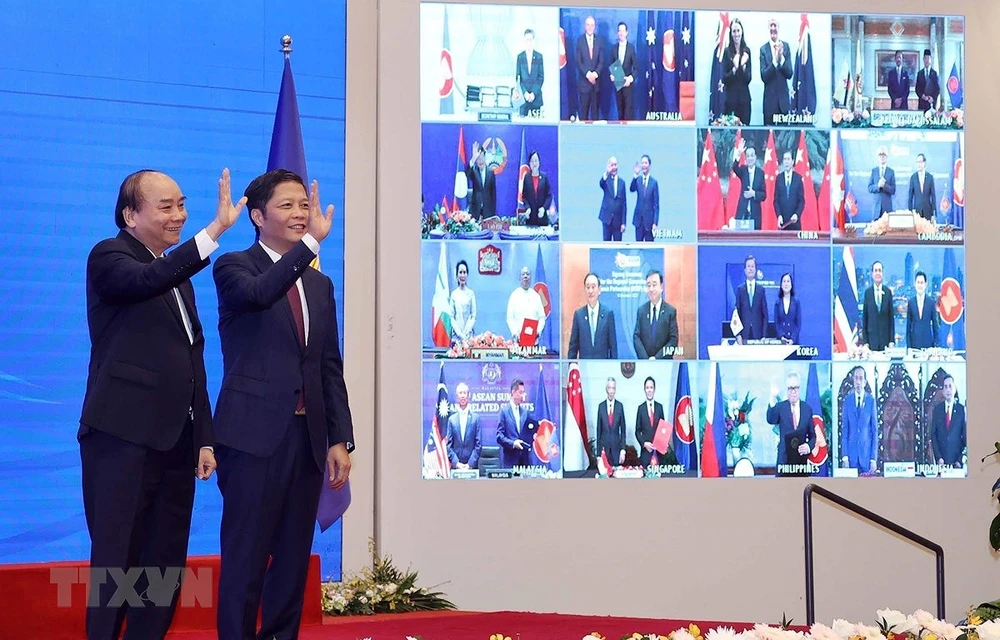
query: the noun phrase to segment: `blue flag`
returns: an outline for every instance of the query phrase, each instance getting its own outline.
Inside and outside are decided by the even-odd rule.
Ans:
[[[805,401],[812,410],[812,420],[815,431],[821,431],[823,435],[823,446],[817,448],[814,442],[813,451],[808,458],[812,464],[818,465],[819,469],[814,475],[819,476],[831,476],[829,434],[826,428],[818,382],[817,364],[813,362],[809,367],[806,389]]]
[[[308,186],[305,158],[297,99],[289,57],[286,54],[275,117],[267,166],[267,170],[284,169],[298,174]]]
[[[547,395],[544,377],[544,366],[539,364],[539,373],[533,401],[533,416],[537,424],[535,439],[532,445],[529,457],[532,465],[539,465],[546,466],[551,470],[558,471],[561,467],[561,461],[559,455],[561,447],[558,441],[559,435],[552,418],[552,414]]]
[[[552,317],[551,310],[552,304],[545,274],[541,245],[538,245],[537,256],[535,271],[535,283],[534,288],[538,293],[542,299],[542,303],[546,310],[546,321],[537,344],[546,348],[550,353],[555,351],[552,335],[551,321]]]
[[[439,114],[444,115],[450,115],[454,113],[454,83],[453,62],[450,50],[450,43],[448,13],[448,5],[444,6],[442,51],[440,55],[440,72],[439,87],[440,103]]]
[[[662,88],[664,111],[668,113],[679,113],[679,87],[677,69],[677,46],[679,39],[676,29],[680,26],[678,19],[681,12],[671,11],[664,11],[664,24],[661,30],[662,46],[659,52],[661,67],[660,81]]]
[[[695,40],[694,23],[695,15],[694,11],[683,11],[682,14],[680,40],[677,57],[678,62],[677,67],[678,78],[680,82],[694,81],[694,50]]]
[[[958,350],[966,349],[964,302],[965,289],[964,284],[964,274],[957,263],[954,247],[948,247],[944,249],[941,290],[938,302],[938,311],[941,315],[942,321],[939,326],[938,345],[949,347]],[[952,324],[948,324],[944,319],[956,311],[953,305],[961,305],[959,318]],[[951,279],[957,284],[960,294],[951,290]]]
[[[656,105],[657,93],[656,89],[657,81],[656,47],[657,41],[656,11],[645,11],[646,27],[644,30],[646,34],[646,49],[647,69],[645,75],[647,91],[647,105],[646,109],[647,113],[656,111]]]
[[[951,106],[954,109],[962,108],[964,99],[961,79],[960,79],[957,67],[957,60],[953,65],[952,69],[947,81],[947,88],[949,93]]]
[[[728,13],[720,12],[714,54],[711,59],[711,71],[708,89],[709,93],[709,123],[724,114],[725,98],[724,87],[722,82],[723,74],[723,61],[729,41],[730,22]]]
[[[793,89],[794,93],[792,109],[795,114],[812,115],[816,113],[817,103],[817,97],[808,14],[802,13],[798,44],[795,60],[793,82]]]
[[[678,367],[678,373],[673,416],[673,447],[678,463],[684,466],[685,471],[697,471],[698,465],[697,445],[695,435],[695,420],[691,396],[687,362],[681,362]]]
[[[704,428],[702,432],[701,455],[701,477],[724,477],[728,476],[726,427],[725,420],[726,403],[722,389],[721,371],[718,363],[712,361],[710,368]]]

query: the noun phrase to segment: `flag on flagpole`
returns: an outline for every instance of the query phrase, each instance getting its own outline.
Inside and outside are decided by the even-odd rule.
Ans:
[[[729,174],[728,188],[725,199],[725,220],[727,221],[737,216],[740,200],[741,193],[743,190],[742,183],[733,168],[732,162],[728,162],[725,168]],[[742,132],[742,128],[737,128],[733,148],[733,163],[737,158],[738,150],[743,142]],[[738,167],[746,167],[745,154],[738,157]]]
[[[956,60],[953,64],[952,69],[947,81],[947,87],[949,94],[951,109],[959,109],[963,107],[964,97],[962,83],[959,74]]]
[[[440,103],[439,114],[444,115],[450,115],[454,113],[454,78],[453,61],[450,49],[450,42],[448,12],[448,5],[444,6],[442,47],[440,55],[439,74],[439,91]]]
[[[836,228],[843,230],[846,224],[845,213],[845,179],[843,167],[843,158],[839,143],[839,133],[831,130],[831,139],[824,179],[819,201],[819,208],[821,217],[825,209],[832,216]],[[824,209],[824,201],[829,205]]]
[[[943,264],[941,273],[942,279],[941,292],[938,299],[937,308],[942,320],[939,324],[939,332],[937,344],[957,350],[966,350],[965,316],[964,311],[965,298],[964,275],[959,268],[954,247],[944,248]],[[952,286],[957,285],[957,292],[949,286],[949,282]],[[946,319],[958,317],[953,323]]]
[[[774,191],[780,171],[777,152],[774,139],[774,133],[771,129],[768,134],[768,139],[764,155],[763,173],[765,188],[765,199],[761,204],[761,230],[778,230],[777,215],[774,208]]]
[[[712,361],[710,370],[705,423],[702,438],[701,466],[702,470],[702,477],[723,477],[728,475],[726,456],[725,415],[725,402],[722,391],[721,374],[718,363]]]
[[[442,435],[441,425],[446,425],[450,414],[450,403],[445,382],[442,362],[440,370],[437,401],[431,425],[430,432],[424,451],[424,461],[425,477],[446,479],[450,477],[450,462],[447,451],[445,439]]]
[[[859,310],[858,288],[855,269],[855,263],[852,247],[848,246],[843,248],[843,258],[839,274],[839,282],[834,301],[834,353],[847,353],[857,345],[859,319],[860,315]]]
[[[466,172],[467,162],[464,141],[464,129],[460,125],[459,132],[457,155],[457,161],[452,205],[449,211],[467,210],[467,197],[469,188],[468,179]]]
[[[964,218],[965,182],[964,167],[965,135],[963,133],[959,135],[959,154],[954,163],[951,217],[953,226],[960,229],[964,229]]]
[[[560,80],[559,84],[560,90],[560,105],[563,112],[563,120],[568,120],[570,112],[569,101],[569,85],[567,65],[567,53],[565,35],[565,30],[561,26],[558,30],[558,35],[557,39],[558,45],[558,66],[560,73]]]
[[[819,470],[813,475],[824,476],[830,476],[829,441],[825,427],[818,378],[817,364],[813,362],[809,366],[806,389],[805,402],[812,410],[812,419],[814,434],[813,446],[808,459],[810,463],[817,466]]]
[[[697,445],[695,435],[695,421],[690,388],[687,362],[681,362],[678,367],[678,373],[674,404],[673,421],[673,447],[678,463],[684,466],[685,471],[697,471],[698,465]]]
[[[452,324],[451,309],[449,294],[449,268],[446,252],[446,243],[440,242],[440,250],[439,263],[432,303],[432,338],[436,347],[451,347]]]
[[[520,151],[520,160],[518,176],[517,191],[518,195],[517,206],[517,212],[520,214],[526,211],[523,195],[524,178],[530,173],[530,168],[528,164],[526,141],[526,131],[527,127],[522,127]]]
[[[537,344],[546,348],[547,352],[554,352],[555,350],[550,319],[550,313],[552,305],[546,278],[544,267],[541,244],[538,244],[535,272],[535,283],[533,287],[541,299],[545,316],[545,324],[541,331]]]
[[[817,197],[812,176],[804,130],[800,130],[798,147],[795,157],[794,171],[803,179],[804,207],[802,214],[801,229],[806,230],[819,230]]]
[[[698,178],[697,195],[698,229],[707,230],[720,230],[725,222],[725,210],[718,167],[712,139],[711,130],[707,130]]]
[[[722,79],[724,74],[724,56],[730,40],[730,21],[728,12],[720,12],[716,38],[716,44],[711,63],[710,81],[708,86],[709,94],[709,123],[724,114],[725,96]],[[741,123],[748,126],[750,123]]]
[[[569,365],[569,375],[566,390],[566,422],[564,426],[564,470],[570,472],[587,470],[590,465],[590,456],[588,452],[588,433],[586,424],[585,407],[583,398],[581,377],[578,363],[574,362]]]
[[[798,47],[796,54],[793,81],[793,113],[805,115],[815,115],[817,106],[817,96],[808,13],[801,13]]]
[[[657,111],[656,106],[657,86],[657,53],[656,48],[658,32],[656,22],[656,12],[651,10],[647,10],[646,17],[645,41],[647,47],[646,54],[648,66],[645,74],[646,78],[647,92],[647,113]]]
[[[665,11],[665,27],[662,31],[662,45],[660,53],[661,61],[661,67],[660,80],[662,88],[664,106],[663,111],[670,113],[680,112],[679,99],[679,85],[677,63],[677,29],[679,25],[680,12],[674,11]]]
[[[553,421],[546,390],[544,375],[544,366],[539,363],[539,372],[533,402],[532,415],[538,424],[530,453],[530,461],[532,465],[539,465],[548,467],[552,471],[558,471],[561,467],[561,450],[558,432]]]

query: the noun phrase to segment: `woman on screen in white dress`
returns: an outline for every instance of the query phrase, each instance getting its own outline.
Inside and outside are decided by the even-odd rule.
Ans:
[[[463,341],[473,336],[474,326],[476,318],[477,308],[475,294],[467,285],[468,279],[468,263],[464,260],[460,260],[456,267],[456,277],[459,284],[451,293],[450,299],[453,322],[452,328],[454,336]]]

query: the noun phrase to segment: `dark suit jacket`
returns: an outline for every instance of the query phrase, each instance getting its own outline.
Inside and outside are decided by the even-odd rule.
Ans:
[[[925,169],[923,191],[920,187],[919,172],[914,172],[909,179],[908,198],[908,209],[917,211],[924,218],[931,221],[935,221],[936,205],[935,184],[933,175]]]
[[[891,100],[890,109],[907,110],[908,106],[907,100],[910,88],[910,79],[908,72],[905,68],[901,68],[901,74],[898,75],[894,66],[889,72],[886,79],[888,92]],[[896,107],[894,103],[896,98],[901,98],[900,106]]]
[[[469,214],[477,220],[489,218],[496,215],[496,175],[488,165],[485,169],[486,180],[483,182],[479,169],[471,163],[466,166],[466,174],[472,183],[472,194],[469,201]]]
[[[624,224],[626,209],[626,186],[624,180],[619,176],[605,179],[603,175],[598,184],[604,192],[599,216],[602,223],[616,228]],[[617,194],[613,196],[613,180],[618,181]]]
[[[783,61],[780,66],[775,67],[772,61],[772,45],[770,39],[760,48],[759,63],[761,80],[764,84],[763,104],[764,126],[771,126],[772,122],[767,116],[777,114],[788,114],[790,109],[788,81],[792,79],[793,73],[791,65],[791,56],[789,44],[784,41],[780,41],[783,51]]]
[[[755,230],[761,230],[761,204],[766,196],[763,171],[760,167],[755,167],[753,180],[753,184],[749,185],[749,167],[739,165],[739,161],[735,160],[732,166],[732,170],[741,181],[740,195],[736,215],[736,219],[753,219]],[[750,187],[754,190],[754,195],[750,200],[742,194]]]
[[[753,301],[749,299],[746,282],[745,281],[737,287],[736,298],[736,309],[743,327],[741,334],[744,340],[762,339],[766,336],[768,321],[766,310],[766,293],[759,282],[755,283]]]
[[[632,220],[632,226],[650,231],[653,224],[659,224],[659,193],[657,180],[650,175],[647,186],[643,187],[642,174],[633,178],[630,185],[630,191],[638,193]]]
[[[496,440],[501,446],[502,467],[525,466],[529,464],[529,450],[533,444],[534,430],[537,425],[532,414],[523,403],[519,407],[519,421],[516,421],[509,401],[501,408],[498,421]],[[526,447],[520,451],[514,448],[514,442],[519,439],[525,442]],[[522,438],[521,431],[526,428],[533,431],[530,439]]]
[[[918,72],[915,87],[915,91],[918,97],[918,106],[921,111],[925,111],[934,108],[940,93],[940,89],[937,71],[931,68],[928,74],[923,67]],[[929,95],[933,101],[927,102],[921,96]]]
[[[647,402],[643,401],[637,408],[635,427],[635,435],[638,443],[640,463],[644,466],[650,464],[652,453],[645,450],[643,445],[646,441],[652,443],[656,433],[656,426],[661,420],[665,419],[664,409],[661,403],[653,401],[653,421],[650,425],[649,413],[647,409]]]
[[[678,344],[678,332],[676,310],[672,305],[665,301],[661,301],[658,316],[654,326],[651,319],[651,303],[647,300],[638,310],[633,337],[633,345],[638,359],[647,359],[653,356],[657,359],[673,359],[675,350]]]
[[[886,166],[885,171],[885,183],[883,187],[878,187],[879,177],[879,166],[872,169],[868,186],[869,193],[875,194],[873,205],[873,218],[877,219],[882,213],[894,210],[893,209],[892,199],[896,189],[894,172],[891,167]]]
[[[635,76],[636,51],[634,46],[631,42],[627,42],[624,58],[622,65],[625,77],[630,75]],[[618,59],[618,54],[619,44],[617,40],[609,43],[607,61],[608,66]],[[622,90],[629,90],[635,87],[635,82],[629,87],[623,87]]]
[[[797,297],[792,296],[790,300],[788,312],[786,313],[784,309],[783,299],[779,297],[775,303],[774,312],[776,335],[777,338],[790,338],[793,344],[799,344],[801,324],[801,306]]]
[[[518,55],[516,61],[516,79],[519,85],[522,94],[530,92],[535,95],[535,100],[530,103],[532,109],[536,109],[543,106],[542,94],[542,87],[544,80],[544,75],[543,56],[535,49],[532,54],[532,62],[530,74],[528,71],[527,64],[526,51],[521,51]]]
[[[934,462],[942,458],[945,464],[952,465],[960,464],[962,453],[966,446],[966,423],[964,406],[955,400],[953,404],[950,428],[946,428],[945,403],[941,402],[934,407],[932,419],[932,439],[934,454]]]
[[[88,257],[86,277],[87,316],[91,342],[91,356],[78,436],[97,430],[158,451],[169,451],[178,441],[192,411],[194,447],[191,460],[194,466],[200,447],[214,444],[204,359],[204,338],[195,303],[194,291],[189,278],[209,264],[209,260],[201,260],[194,237],[159,259],[130,234],[122,230],[116,237],[98,242]],[[172,289],[177,287],[191,322],[193,344],[189,339]]]
[[[591,57],[588,47],[585,34],[581,35],[577,41],[575,48],[575,60],[577,75],[577,87],[580,92],[598,92],[601,82],[599,78],[595,85],[591,85],[585,74],[590,71],[595,71],[599,76],[603,74],[608,65],[606,49],[601,37],[595,33],[593,37],[593,56]]]
[[[768,423],[778,425],[779,431],[779,442],[777,448],[777,464],[787,464],[788,460],[785,441],[785,437],[793,433],[801,442],[811,445],[815,437],[812,425],[812,408],[806,403],[800,399],[799,404],[798,424],[793,424],[790,402],[785,400],[767,408],[766,419]]]
[[[482,446],[481,431],[478,415],[470,410],[467,419],[465,438],[462,438],[459,413],[457,411],[448,418],[446,442],[448,457],[453,468],[460,463],[468,463],[471,469],[477,469]]]
[[[865,291],[863,300],[861,330],[861,344],[868,344],[872,351],[883,351],[889,343],[895,341],[893,291],[883,284],[882,309],[876,307],[874,287],[870,287]]]
[[[731,47],[727,47],[723,55],[723,75],[722,80],[724,87],[724,109],[727,114],[734,114],[740,117],[743,126],[749,126],[751,114],[751,95],[749,89],[749,85],[752,79],[752,53],[744,44],[745,51],[740,53],[747,53],[747,62],[739,66],[735,65],[733,59],[735,53]]]
[[[534,182],[530,171],[524,176],[521,193],[528,215],[526,225],[531,226],[546,226],[550,224],[548,212],[552,202],[551,186],[545,173],[539,171],[538,190],[534,189]]]
[[[935,305],[931,297],[925,294],[923,303],[922,318],[918,313],[918,309],[916,296],[908,300],[907,309],[907,347],[912,348],[926,348],[935,346],[938,330],[938,320]]]
[[[586,304],[574,312],[569,343],[569,359],[609,359],[614,360],[618,358],[615,319],[613,311],[606,306],[599,304],[598,309],[598,318],[593,341],[592,342],[588,316],[588,308]]]
[[[608,459],[612,466],[619,465],[621,452],[626,445],[626,429],[623,404],[615,399],[613,409],[613,421],[609,425],[607,398],[599,404],[598,412],[596,442],[597,449],[595,453],[599,459],[602,450],[606,452]]]
[[[349,452],[354,450],[353,426],[339,345],[336,309],[332,282],[329,277],[308,266],[315,256],[307,245],[300,241],[275,264],[258,242],[246,250],[225,254],[217,260],[213,272],[219,300],[219,327],[223,360],[223,378],[215,415],[216,436],[220,444],[254,456],[267,457],[276,451],[284,438],[297,404],[299,394],[304,392],[307,427],[315,465],[324,470],[328,448],[344,442]],[[300,345],[294,318],[286,293],[301,276],[309,318],[309,327],[306,348]]]
[[[785,230],[801,230],[801,219],[805,203],[803,178],[792,170],[791,175],[791,182],[789,186],[786,182],[785,172],[779,173],[774,182],[774,207],[776,216],[782,216]],[[796,222],[788,223],[793,215],[798,216]]]

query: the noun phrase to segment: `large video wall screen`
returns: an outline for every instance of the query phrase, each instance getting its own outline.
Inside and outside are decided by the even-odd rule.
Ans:
[[[420,468],[425,479],[756,477],[966,477],[967,469],[963,60],[964,17],[774,13],[424,3],[420,22],[422,394]]]

